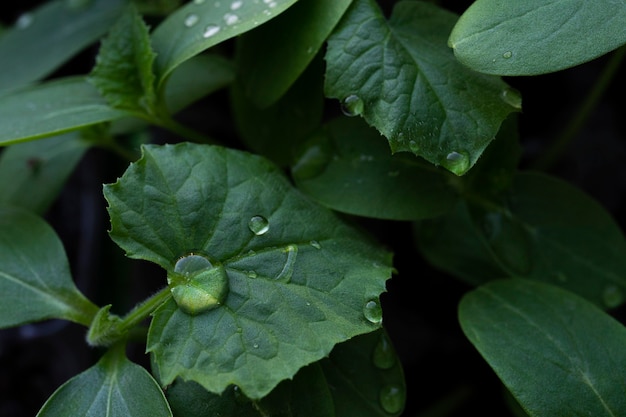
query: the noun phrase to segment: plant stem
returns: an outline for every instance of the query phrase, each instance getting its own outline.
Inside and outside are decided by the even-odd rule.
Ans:
[[[545,170],[552,167],[568,146],[576,137],[593,112],[600,99],[610,84],[622,61],[626,52],[626,46],[622,46],[615,51],[601,73],[593,88],[584,101],[573,118],[571,122],[561,134],[530,166],[534,169]]]
[[[171,293],[169,287],[166,287],[161,290],[152,296],[136,306],[120,320],[118,327],[123,330],[128,330],[133,328],[139,324],[145,319],[158,307],[171,297]]]
[[[168,115],[165,116],[161,115],[150,120],[153,123],[168,130],[173,133],[177,134],[188,140],[198,143],[211,144],[220,144],[217,140],[207,136],[180,123]]]

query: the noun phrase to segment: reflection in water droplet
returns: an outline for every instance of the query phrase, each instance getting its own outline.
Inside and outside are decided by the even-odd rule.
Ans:
[[[364,103],[362,99],[358,96],[353,94],[348,96],[342,101],[341,105],[341,109],[343,113],[347,116],[351,117],[359,115],[363,113],[364,109]]]
[[[172,272],[168,273],[168,282],[173,299],[182,311],[191,315],[196,315],[219,307],[225,299],[229,291],[229,283],[228,276],[223,266],[220,265],[213,267],[207,258],[197,255],[189,255],[178,260]]]
[[[249,228],[255,235],[259,236],[264,234],[268,232],[270,227],[269,221],[265,217],[258,215],[251,217],[248,223]]]
[[[191,27],[195,25],[199,20],[199,19],[198,15],[194,14],[190,14],[188,15],[187,15],[184,21],[184,25],[187,27]]]
[[[515,90],[510,88],[506,88],[502,93],[502,100],[506,103],[518,110],[522,108],[522,98],[520,94]]]
[[[33,22],[34,19],[31,13],[25,13],[21,15],[20,15],[17,20],[16,19],[15,25],[17,29],[25,29],[31,26]]]
[[[208,25],[207,25],[204,31],[202,36],[205,38],[209,38],[213,36],[219,32],[220,30],[220,26],[212,24]]]
[[[614,285],[608,285],[604,290],[602,296],[605,304],[607,308],[613,308],[617,307],[623,303],[624,299],[624,295],[621,289]]]
[[[513,54],[512,53],[511,51],[508,51],[504,52],[502,56],[503,56],[503,58],[507,59],[511,58]]]
[[[468,154],[464,151],[454,151],[449,153],[448,153],[443,163],[446,168],[457,175],[463,175],[469,169],[470,165],[470,159]]]
[[[402,387],[395,385],[387,385],[381,389],[379,395],[379,399],[381,407],[388,413],[393,414],[400,412],[403,408],[405,403],[406,397],[405,391]]]
[[[288,245],[284,250],[287,256],[285,263],[282,269],[275,279],[278,281],[286,282],[290,281],[293,274],[295,264],[298,252],[298,247],[295,245]]]
[[[396,361],[396,356],[391,344],[387,336],[383,333],[381,333],[380,338],[377,344],[374,349],[372,356],[372,360],[375,366],[380,369],[389,369],[395,365]]]
[[[230,6],[230,9],[234,11],[239,9],[243,5],[243,1],[241,0],[236,0],[232,2]]]
[[[381,305],[378,300],[369,300],[365,305],[363,309],[363,313],[366,319],[370,322],[374,324],[380,324],[383,318]]]
[[[180,258],[176,263],[174,268],[174,272],[187,276],[194,273],[213,267],[211,263],[206,257],[199,255],[195,254],[191,254]]]
[[[226,13],[223,18],[226,24],[228,25],[232,25],[236,24],[239,20],[239,17],[236,15],[232,13]]]
[[[317,241],[315,240],[311,240],[310,243],[310,245],[316,249],[321,249],[321,244]]]

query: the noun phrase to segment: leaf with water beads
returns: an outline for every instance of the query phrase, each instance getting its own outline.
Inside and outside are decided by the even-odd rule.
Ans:
[[[326,89],[327,96],[341,100],[344,112],[349,115],[360,115],[388,139],[392,152],[407,151],[415,154],[458,175],[462,175],[473,166],[495,135],[506,116],[520,108],[519,95],[498,78],[475,73],[458,63],[446,44],[449,33],[457,19],[455,15],[428,3],[403,1],[397,3],[389,20],[385,18],[375,2],[371,0],[355,0],[328,41]]]
[[[219,302],[193,316],[181,309],[175,300],[168,301],[155,312],[148,339],[148,346],[163,384],[167,385],[177,377],[196,381],[210,391],[219,393],[235,382],[248,397],[261,398],[282,380],[292,377],[300,368],[327,355],[335,344],[380,327],[380,312],[367,303],[376,303],[391,273],[391,256],[360,232],[343,223],[330,211],[314,203],[294,189],[278,168],[263,158],[239,151],[204,145],[181,144],[173,146],[145,146],[142,159],[131,165],[118,182],[104,187],[112,223],[111,236],[131,257],[155,262],[168,271],[172,288],[196,277],[193,273],[207,270],[200,264],[223,267],[227,277],[228,291]],[[205,258],[206,262],[193,263],[198,269],[175,267],[178,261],[188,256]],[[206,289],[211,279],[184,290]],[[192,313],[201,297],[192,296]],[[174,273],[192,273],[177,279]]]

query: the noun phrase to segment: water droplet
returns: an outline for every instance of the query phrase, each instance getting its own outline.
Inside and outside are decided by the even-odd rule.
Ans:
[[[213,267],[212,263],[205,257],[200,255],[195,254],[192,254],[179,258],[174,267],[174,272],[186,276]]]
[[[317,241],[315,240],[311,240],[310,243],[310,245],[316,249],[321,249],[321,244]]]
[[[624,295],[621,289],[614,285],[608,285],[604,290],[602,295],[605,305],[609,308],[614,308],[618,306],[623,303],[624,299]]]
[[[226,24],[228,25],[232,25],[236,24],[239,20],[239,17],[236,15],[232,13],[226,13],[223,18]]]
[[[374,324],[380,324],[383,318],[381,305],[378,300],[369,300],[365,305],[363,309],[363,313],[366,319],[370,322]]]
[[[505,52],[504,52],[502,56],[504,57],[502,58],[508,59],[512,57],[513,53],[511,51],[507,51]]]
[[[168,273],[168,283],[174,300],[182,311],[191,315],[196,315],[219,307],[227,296],[229,289],[229,282],[227,274],[223,266],[213,266],[209,260],[202,256],[193,254],[179,259],[172,272]]]
[[[286,282],[290,281],[293,274],[295,264],[298,252],[298,247],[295,245],[288,245],[283,251],[287,255],[285,263],[279,274],[274,278],[278,281]]]
[[[258,349],[259,347],[260,346],[256,343],[254,343],[253,346],[253,348]]]
[[[418,154],[420,151],[420,147],[416,141],[414,140],[410,140],[409,143],[409,148],[413,153]]]
[[[258,276],[256,272],[252,270],[248,270],[250,271],[246,271],[246,275],[250,278],[257,278],[257,276]]]
[[[467,152],[461,151],[453,151],[448,153],[445,159],[442,164],[450,171],[457,175],[463,175],[470,167],[470,160],[469,156]]]
[[[532,265],[528,233],[520,223],[507,214],[502,212],[487,212],[482,218],[480,226],[488,243],[497,259],[502,263],[502,265],[509,273],[520,276],[525,276],[530,272]]]
[[[216,34],[220,31],[220,26],[212,24],[206,26],[202,36],[205,38],[209,38],[215,35]]]
[[[194,0],[194,3],[198,5],[202,4],[206,1],[204,0]]]
[[[255,215],[249,220],[248,225],[249,229],[256,235],[259,236],[264,234],[268,232],[270,227],[269,221],[264,217],[259,215]]]
[[[273,8],[277,6],[277,3],[273,0],[263,0],[264,3],[268,5],[268,7]]]
[[[400,412],[404,407],[405,402],[406,398],[406,394],[404,388],[396,385],[387,385],[381,389],[379,395],[379,399],[381,407],[388,413],[393,414]]]
[[[359,115],[363,113],[364,109],[364,101],[358,96],[353,94],[348,96],[342,101],[341,105],[341,109],[343,113],[347,116],[351,117]]]
[[[194,14],[190,14],[188,15],[187,15],[184,21],[184,25],[187,27],[191,27],[195,25],[199,20],[199,19],[198,15]]]
[[[17,20],[16,19],[15,25],[17,29],[25,29],[31,26],[33,22],[34,19],[32,14],[28,13],[23,13],[25,14],[20,15]]]
[[[520,94],[515,90],[511,88],[508,88],[502,91],[502,100],[506,103],[518,110],[522,108],[522,98]]]
[[[236,0],[232,2],[230,6],[230,9],[234,11],[239,9],[243,5],[243,1],[241,0]]]
[[[395,365],[396,361],[396,356],[392,346],[387,336],[383,333],[381,333],[379,340],[374,349],[372,356],[372,360],[375,366],[380,369],[389,369]]]

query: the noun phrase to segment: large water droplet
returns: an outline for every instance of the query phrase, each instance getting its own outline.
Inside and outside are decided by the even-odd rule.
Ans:
[[[269,221],[264,217],[259,215],[255,215],[249,220],[248,225],[249,229],[257,236],[263,235],[269,231],[270,225]]]
[[[525,276],[530,272],[532,265],[532,261],[528,233],[525,229],[524,226],[507,214],[502,212],[487,212],[483,217],[481,227],[488,243],[497,258],[508,272],[520,276]]]
[[[341,105],[341,109],[343,113],[347,116],[351,117],[361,115],[364,110],[364,101],[358,96],[353,94],[348,96],[342,101]]]
[[[508,88],[502,91],[502,100],[506,103],[518,110],[522,108],[522,98],[520,94],[515,89]]]
[[[206,26],[202,36],[205,38],[209,38],[215,35],[216,34],[220,31],[220,26],[214,24],[210,24]]]
[[[239,18],[236,14],[230,13],[226,13],[223,18],[226,24],[228,25],[232,25],[236,24],[239,20]]]
[[[283,267],[275,279],[282,282],[286,282],[290,281],[294,271],[294,268],[298,252],[298,247],[295,245],[289,245],[282,251],[286,253],[286,258],[285,263]]]
[[[239,9],[243,5],[243,1],[241,0],[236,0],[232,2],[230,6],[230,9],[234,11]]]
[[[16,21],[14,26],[18,29],[25,29],[31,26],[33,22],[34,19],[32,14],[28,13],[23,13],[25,14],[20,15]]]
[[[470,167],[470,158],[467,152],[463,151],[453,151],[448,153],[445,159],[442,163],[446,168],[457,175],[463,175]]]
[[[379,300],[371,300],[365,303],[363,310],[363,313],[366,319],[370,322],[374,324],[381,324],[383,317],[382,313],[382,309]]]
[[[195,254],[192,254],[179,258],[174,267],[174,272],[186,276],[193,274],[212,267],[212,263],[205,257],[200,255]]]
[[[395,365],[396,361],[396,356],[392,346],[387,336],[383,333],[381,333],[378,343],[376,345],[372,354],[372,360],[375,366],[380,369],[389,369]]]
[[[189,14],[185,17],[184,24],[187,27],[191,27],[195,25],[199,20],[199,19],[198,15],[194,14]]]
[[[379,399],[381,407],[388,413],[393,414],[400,412],[403,408],[405,403],[406,397],[405,391],[402,387],[395,385],[387,385],[381,389],[379,395]]]
[[[621,289],[615,285],[608,285],[604,290],[602,295],[604,303],[607,308],[613,308],[617,307],[623,303],[624,299],[624,295]]]
[[[174,300],[182,311],[191,315],[196,315],[219,307],[227,296],[229,289],[228,277],[223,266],[213,266],[207,258],[196,254],[192,254],[179,259],[176,263],[173,271],[168,274],[168,282]]]
[[[513,53],[511,51],[507,51],[503,53],[502,57],[506,59],[510,59],[512,57]]]

